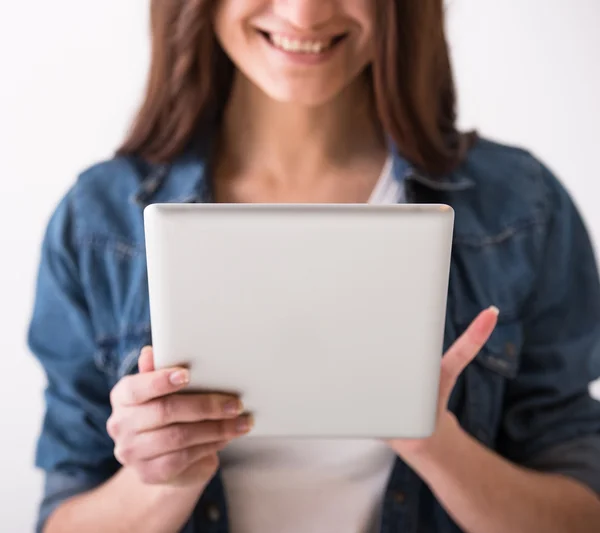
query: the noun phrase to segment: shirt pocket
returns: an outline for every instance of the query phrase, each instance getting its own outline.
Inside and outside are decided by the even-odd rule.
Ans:
[[[502,421],[503,405],[506,388],[508,383],[517,377],[519,370],[523,341],[523,331],[522,324],[516,320],[508,322],[499,322],[489,339],[472,363],[465,369],[466,415],[467,430],[480,441],[487,446],[491,446],[495,443]]]
[[[152,344],[150,326],[141,326],[113,337],[98,340],[98,351],[96,355],[96,364],[107,376],[113,386],[121,379],[127,375],[133,374],[138,372],[138,359],[142,348]]]

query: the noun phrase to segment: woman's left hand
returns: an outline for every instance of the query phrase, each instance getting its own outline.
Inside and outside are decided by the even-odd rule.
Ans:
[[[432,455],[442,448],[444,441],[460,428],[457,420],[447,407],[450,396],[458,378],[470,362],[474,359],[488,339],[496,326],[498,314],[498,308],[490,307],[479,314],[465,331],[448,350],[442,358],[439,389],[438,416],[435,432],[430,437],[422,439],[399,439],[387,441],[393,450],[403,459],[410,464],[413,458]]]

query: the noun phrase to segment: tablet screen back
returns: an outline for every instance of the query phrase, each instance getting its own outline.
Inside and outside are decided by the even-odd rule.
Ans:
[[[153,343],[156,367],[187,365],[191,370],[191,390],[222,391],[240,394],[247,409],[256,415],[252,435],[296,437],[418,437],[430,434],[434,428],[440,361],[442,351],[454,213],[447,205],[301,205],[155,204],[145,209],[146,239]]]

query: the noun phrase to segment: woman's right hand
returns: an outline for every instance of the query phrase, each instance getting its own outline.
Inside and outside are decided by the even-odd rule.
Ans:
[[[146,347],[141,351],[138,366],[141,373],[125,377],[118,382],[111,393],[112,414],[107,423],[108,432],[115,442],[114,455],[120,463],[136,471],[143,483],[180,486],[205,486],[216,473],[218,466],[217,452],[233,439],[248,433],[252,426],[252,416],[243,413],[243,407],[239,399],[233,396],[217,394],[176,394],[185,388],[189,381],[189,371],[183,368],[154,370],[152,348]]]

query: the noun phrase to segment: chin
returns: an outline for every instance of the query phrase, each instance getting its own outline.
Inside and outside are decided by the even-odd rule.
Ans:
[[[260,89],[268,96],[275,101],[280,103],[291,104],[308,107],[318,107],[326,105],[340,95],[345,87],[332,84],[328,86],[313,86],[302,83],[266,83],[264,84],[259,84]]]

